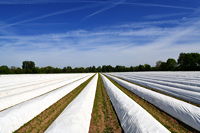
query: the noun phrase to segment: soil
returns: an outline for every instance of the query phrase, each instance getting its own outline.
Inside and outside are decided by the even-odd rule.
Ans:
[[[95,99],[94,104],[91,121],[90,126],[89,133],[119,133],[123,132],[116,114],[109,98],[104,87],[103,82],[100,75],[99,74],[98,82]]]

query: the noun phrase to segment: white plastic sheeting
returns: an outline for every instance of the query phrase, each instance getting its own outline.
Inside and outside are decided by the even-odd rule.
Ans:
[[[38,74],[35,74],[34,76],[30,74],[24,75],[26,74],[17,74],[15,75],[0,75],[0,90],[4,90],[8,88],[7,87],[15,86],[19,86],[26,83],[27,84],[33,83],[35,82],[39,82],[35,79],[43,80],[41,79],[46,80],[52,76],[50,74],[48,77],[41,74],[42,75]]]
[[[67,133],[65,132],[72,133],[88,133],[89,129],[92,111],[95,95],[97,84],[98,74],[95,75],[95,76],[90,82],[76,98],[69,104],[66,108],[57,118],[49,127],[45,132],[48,133]]]
[[[81,78],[83,78],[83,76],[87,76],[83,74],[82,76],[80,75],[78,75],[74,77],[71,78],[73,79],[68,78],[62,79],[63,80],[57,83],[52,84],[41,87],[37,86],[36,88],[32,89],[32,86],[27,87],[23,88],[13,89],[6,93],[12,92],[13,93],[19,91],[24,91],[24,92],[19,93],[8,96],[2,97],[0,99],[0,111],[12,106],[13,106],[20,103],[36,97],[59,88],[60,87],[61,87],[77,80]],[[24,90],[29,90],[27,91]],[[33,90],[30,90],[31,89]]]
[[[150,78],[155,80],[168,82],[172,83],[176,83],[185,85],[194,86],[200,87],[200,72],[128,72],[124,73],[111,73],[115,75],[120,75],[136,77],[145,78]]]
[[[71,75],[66,74],[64,76],[63,74],[61,78],[59,75],[59,79],[56,74],[55,77],[53,77],[46,75],[45,77],[41,77],[36,80],[38,81],[20,83],[20,86],[17,82],[15,85],[11,85],[5,86],[1,89],[0,90],[0,97],[10,96],[16,94],[17,94],[28,91],[35,89],[36,89],[50,85],[48,86],[50,86],[57,83],[65,81],[74,79],[75,78],[86,76],[87,75],[81,74],[83,75],[77,74],[69,74]],[[36,81],[35,77],[36,78],[38,78],[34,76],[36,75],[33,76]],[[26,78],[25,82],[27,80]]]
[[[125,77],[126,77],[138,80],[145,81],[149,82],[163,85],[171,87],[174,87],[182,89],[196,92],[200,92],[200,87],[187,85],[177,83],[173,83],[164,81],[160,81],[157,79],[156,79],[149,77],[150,78],[146,77],[141,77],[129,75],[125,75]]]
[[[13,75],[1,75],[0,78],[0,91],[4,90],[8,90],[13,88],[20,87],[27,85],[30,85],[42,83],[46,81],[54,80],[62,78],[66,78],[75,76],[80,75],[82,74],[15,74]]]
[[[140,84],[144,86],[156,89],[171,95],[174,96],[175,96],[184,100],[198,104],[200,104],[200,93],[196,91],[200,91],[200,87],[195,87],[193,86],[194,87],[191,86],[186,89],[178,87],[175,85],[173,85],[177,87],[173,87],[166,85],[161,84],[163,83],[157,84],[162,81],[146,81],[143,79],[137,79],[131,76],[127,75],[124,76],[123,72],[122,74],[111,74],[117,76],[124,79],[134,83]],[[158,83],[155,83],[156,82]]]
[[[53,104],[63,97],[69,93],[74,89],[91,77],[94,74],[90,74],[90,75],[86,77],[75,82],[69,84],[54,91],[50,92],[46,94],[33,99],[22,103],[12,107],[0,112],[0,133],[10,133],[16,130],[29,121],[46,109]]]
[[[198,107],[187,103],[176,99],[159,93],[152,91],[136,85],[132,84],[128,82],[112,76],[108,75],[106,76],[108,76],[124,87],[131,91],[140,97],[144,99],[150,103],[154,105],[162,110],[167,113],[181,121],[199,131],[200,131],[200,108]]]
[[[130,98],[119,89],[110,81],[104,76],[102,74],[103,81],[106,89],[119,119],[122,127],[126,133],[169,133],[169,131],[160,123],[154,118],[145,110],[139,105]]]
[[[198,92],[182,89],[174,87],[165,86],[165,85],[158,84],[148,81],[140,80],[132,78],[125,76],[119,76],[118,74],[119,77],[134,83],[140,84],[147,87],[153,88],[157,90],[159,90],[166,93],[177,97],[185,100],[191,102],[198,104],[200,104],[200,93]]]

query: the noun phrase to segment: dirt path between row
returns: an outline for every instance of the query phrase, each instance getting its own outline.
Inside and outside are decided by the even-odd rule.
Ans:
[[[123,132],[119,122],[117,118],[117,116],[115,112],[108,96],[104,87],[102,79],[100,75],[99,76],[97,86],[96,94],[93,109],[92,116],[90,126],[89,133],[119,133]]]

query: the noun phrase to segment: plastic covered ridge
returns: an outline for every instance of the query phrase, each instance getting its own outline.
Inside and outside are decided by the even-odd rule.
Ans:
[[[119,119],[122,127],[125,133],[169,133],[170,131],[168,130],[152,116],[145,110],[139,105],[130,98],[118,88],[110,81],[104,76],[102,74],[102,78],[106,89]]]
[[[66,78],[61,81],[57,83],[49,84],[51,85],[46,85],[42,87],[37,86],[36,88],[32,89],[33,86],[28,86],[24,88],[13,89],[6,92],[8,94],[10,92],[25,91],[20,93],[19,93],[8,96],[2,97],[0,99],[0,111],[2,110],[10,107],[20,103],[44,94],[66,85],[82,78],[88,75],[77,75],[77,76],[70,78],[66,79]],[[0,92],[1,95],[3,93],[1,92]]]
[[[159,108],[165,112],[176,118],[181,121],[199,131],[200,131],[200,108],[196,106],[190,104],[165,95],[155,92],[133,84],[115,77],[108,75],[107,76],[114,80],[122,86],[126,88],[134,93],[145,100]]]
[[[145,81],[132,78],[130,78],[126,76],[120,76],[121,78],[129,81],[135,83],[140,84],[147,87],[153,88],[157,90],[159,90],[166,93],[177,97],[185,100],[189,102],[194,102],[192,103],[200,104],[200,93],[198,92],[188,90],[175,87],[171,87],[159,84],[154,83],[150,81]]]
[[[48,133],[88,133],[89,131],[89,129],[91,117],[94,101],[96,91],[98,75],[97,73],[95,76],[89,83],[81,92],[66,108],[57,118],[49,127],[45,132]]]
[[[63,97],[69,93],[92,76],[94,74],[89,74],[88,76],[84,78],[72,83],[58,89],[54,91],[50,92],[46,94],[30,100],[24,102],[19,104],[0,112],[0,133],[11,133],[13,132],[32,119],[46,109]]]

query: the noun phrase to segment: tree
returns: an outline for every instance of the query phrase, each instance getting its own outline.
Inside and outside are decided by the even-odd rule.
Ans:
[[[165,62],[161,61],[157,61],[156,64],[156,69],[162,71],[174,71],[176,69],[177,65],[177,63],[175,59],[171,58],[170,58]]]
[[[96,67],[94,66],[90,67],[88,67],[86,68],[86,72],[96,72]]]
[[[200,54],[198,53],[181,53],[179,56],[178,60],[179,70],[188,71],[200,70]]]
[[[10,68],[9,70],[8,66],[2,65],[4,66],[0,66],[0,74],[9,74],[10,72]]]
[[[114,69],[115,69],[115,72],[125,72],[126,71],[126,67],[125,66],[121,66],[117,65]]]
[[[132,65],[130,68],[129,66],[129,71],[134,71],[134,67]]]
[[[98,66],[96,70],[98,71],[96,72],[102,72],[102,67],[100,66],[99,67]]]
[[[178,70],[187,71],[200,71],[200,54],[198,53],[181,53],[179,56],[178,61],[172,58],[170,58],[165,62],[161,61],[157,61],[155,67],[152,67],[148,64],[127,67],[118,65],[114,67],[110,65],[105,65],[97,67],[93,66],[86,67],[79,67],[73,68],[70,66],[69,66],[62,68],[56,68],[51,66],[43,67],[36,67],[34,62],[32,61],[23,61],[22,64],[22,69],[18,67],[12,66],[10,68],[7,66],[6,65],[0,66],[0,74],[12,74],[31,73],[80,73],[87,72],[85,73],[94,72],[119,72],[138,71],[174,71]]]
[[[34,73],[35,69],[34,71],[35,67],[35,63],[32,61],[23,61],[22,65],[22,69],[23,69],[25,73]]]
[[[67,68],[65,67],[63,67],[62,72],[65,73],[67,72]]]
[[[85,69],[82,67],[75,67],[73,70],[73,72],[77,73],[81,73],[85,72]]]
[[[144,66],[140,64],[139,66],[134,67],[134,71],[144,71],[145,70]]]
[[[51,66],[48,66],[40,68],[40,73],[62,73],[63,71],[63,69],[59,68],[55,68]]]
[[[12,66],[11,66],[10,70],[12,74],[21,74],[22,73],[22,69],[18,67]]]
[[[50,66],[48,66],[40,68],[40,72],[43,73],[54,73],[54,68]]]
[[[146,71],[150,71],[151,70],[151,66],[148,64],[144,64],[144,70]]]
[[[66,71],[68,73],[72,73],[72,67],[71,66],[67,66]]]
[[[157,69],[161,71],[166,71],[167,69],[167,63],[165,62],[161,62],[160,67]]]
[[[161,62],[160,60],[156,62],[156,67],[159,68],[162,63],[162,60]]]
[[[169,58],[166,63],[166,70],[169,71],[174,71],[176,69],[177,65],[177,63],[175,59],[171,58]]]
[[[104,65],[102,67],[102,72],[113,72],[114,70],[114,68],[110,65],[106,65],[108,66]]]

